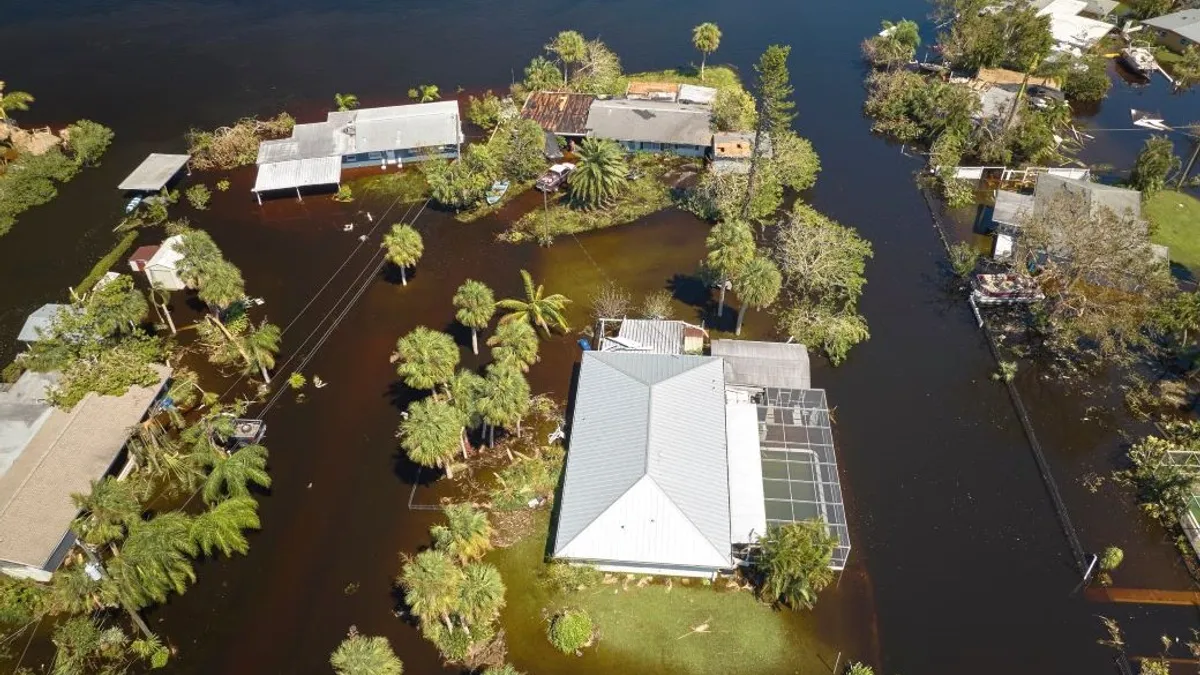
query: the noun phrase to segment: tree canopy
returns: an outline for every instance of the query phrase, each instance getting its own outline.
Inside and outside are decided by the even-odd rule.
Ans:
[[[509,312],[501,320],[501,324],[513,321],[523,321],[543,329],[548,337],[552,326],[565,332],[568,328],[565,315],[566,307],[571,301],[561,294],[546,295],[542,285],[534,286],[531,275],[525,270],[520,270],[525,294],[525,299],[506,299],[498,301],[496,306]]]
[[[705,66],[707,56],[718,49],[722,35],[716,23],[706,22],[694,27],[692,34],[692,44],[702,55],[700,74],[701,81],[705,80]]]
[[[407,284],[406,268],[415,266],[423,254],[424,249],[423,240],[421,236],[412,225],[397,222],[384,237],[380,247],[385,249],[389,261],[400,269],[403,286]]]
[[[822,520],[809,520],[781,525],[770,526],[765,536],[759,539],[761,551],[754,568],[761,577],[760,593],[764,600],[784,603],[795,609],[812,609],[815,605],[818,593],[832,581],[833,575],[829,567],[837,541]]]
[[[391,360],[396,364],[397,373],[403,378],[406,385],[414,389],[434,389],[437,385],[444,384],[450,380],[459,362],[459,350],[451,336],[423,326],[419,326],[398,340]]]
[[[585,138],[579,147],[577,168],[567,177],[571,198],[580,205],[591,207],[601,206],[611,201],[627,183],[628,168],[623,149],[613,141],[605,139]]]
[[[402,675],[403,669],[402,662],[396,655],[385,637],[360,635],[352,627],[347,637],[330,656],[330,664],[337,675]]]

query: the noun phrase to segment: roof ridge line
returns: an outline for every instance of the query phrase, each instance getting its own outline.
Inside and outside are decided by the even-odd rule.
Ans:
[[[645,475],[658,489],[683,517],[694,529],[713,551],[717,552],[720,557],[725,558],[730,558],[731,554],[724,553],[710,540],[706,534],[667,490],[655,478],[652,474],[648,473]]]

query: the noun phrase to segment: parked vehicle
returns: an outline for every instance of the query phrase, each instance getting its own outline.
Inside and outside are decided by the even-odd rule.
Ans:
[[[1030,277],[1016,274],[979,274],[974,277],[972,285],[972,297],[977,304],[987,305],[1037,302],[1045,298],[1036,280]]]
[[[550,167],[547,172],[537,179],[535,186],[538,190],[545,192],[553,192],[559,189],[566,182],[567,178],[576,168],[574,164],[570,163],[560,163]]]

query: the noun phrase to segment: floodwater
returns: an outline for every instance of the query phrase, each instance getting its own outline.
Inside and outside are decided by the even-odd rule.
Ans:
[[[713,62],[730,62],[745,72],[769,43],[792,43],[799,130],[815,144],[825,167],[810,200],[823,212],[860,230],[876,246],[862,307],[873,335],[841,368],[817,367],[813,377],[837,408],[839,455],[855,547],[838,590],[826,594],[813,619],[828,654],[874,662],[884,673],[1110,673],[1111,654],[1097,643],[1100,613],[1124,620],[1135,652],[1154,653],[1159,631],[1181,635],[1196,619],[1189,611],[1089,604],[1073,593],[1079,577],[1005,389],[988,379],[995,365],[965,303],[947,279],[941,246],[911,175],[920,163],[872,135],[862,114],[858,42],[884,18],[923,17],[927,8],[917,0],[814,4],[760,0],[745,3],[521,0],[504,6],[472,0],[230,2],[66,0],[56,4],[6,2],[0,39],[14,55],[2,78],[39,99],[25,121],[58,125],[83,116],[112,125],[118,137],[103,166],[80,175],[50,204],[27,213],[0,244],[0,358],[8,359],[21,317],[42,302],[58,300],[108,247],[121,205],[114,186],[148,151],[181,151],[184,130],[287,109],[310,121],[335,92],[355,92],[366,105],[400,102],[409,86],[432,81],[445,92],[503,86],[556,30],[573,27],[606,39],[630,70],[661,68],[692,61],[689,27],[710,19],[726,34]],[[424,546],[433,514],[406,509],[415,472],[397,453],[393,432],[411,392],[397,385],[387,359],[396,338],[419,324],[454,331],[450,295],[467,276],[488,282],[501,297],[519,292],[519,268],[577,301],[572,324],[583,325],[588,293],[608,277],[640,293],[676,288],[682,318],[696,311],[689,277],[702,254],[705,227],[684,214],[661,212],[633,226],[561,240],[549,248],[497,244],[495,217],[466,226],[429,209],[418,220],[427,252],[407,288],[381,274],[302,370],[331,383],[299,403],[286,394],[269,414],[273,485],[248,557],[201,564],[198,584],[148,618],[181,652],[169,670],[181,673],[325,673],[327,656],[352,624],[364,633],[387,635],[411,674],[439,671],[437,655],[413,628],[392,616],[397,554]],[[308,352],[325,332],[312,333],[361,271],[371,269],[378,224],[413,216],[408,206],[365,200],[341,207],[322,197],[255,204],[248,193],[252,172],[240,170],[206,213],[189,213],[244,271],[250,294],[266,298],[265,316],[287,327],[328,279],[329,286],[286,332],[283,359]],[[1118,543],[1127,550],[1121,585],[1185,587],[1187,577],[1161,536],[1111,484],[1093,495],[1078,480],[1085,471],[1109,472],[1120,448],[1113,419],[1096,421],[1072,385],[1043,380],[1033,371],[1020,375],[1031,412],[1086,548]],[[1094,128],[1127,127],[1129,106],[1183,116],[1196,113],[1196,93],[1173,97],[1161,81],[1141,90],[1122,84],[1091,119]],[[564,398],[577,352],[572,336],[548,342],[531,376],[536,389]],[[1131,132],[1101,132],[1087,159],[1128,165],[1143,137]],[[770,335],[769,319],[751,312],[748,334]],[[797,672],[812,672],[810,659],[798,657]],[[422,487],[419,499],[433,499],[439,488]],[[538,673],[540,663],[516,663]]]

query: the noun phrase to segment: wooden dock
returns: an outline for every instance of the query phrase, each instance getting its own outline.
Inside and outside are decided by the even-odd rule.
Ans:
[[[1168,590],[1162,589],[1115,588],[1090,587],[1085,590],[1084,595],[1088,600],[1098,602],[1149,604],[1182,606],[1193,605],[1200,606],[1200,591]]]

